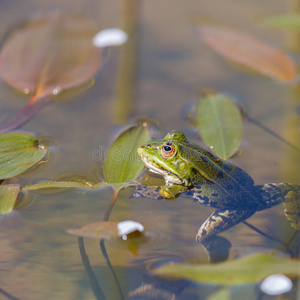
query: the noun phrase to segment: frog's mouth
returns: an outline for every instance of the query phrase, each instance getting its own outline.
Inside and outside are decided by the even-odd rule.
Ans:
[[[151,160],[150,160],[139,151],[138,152],[145,165],[148,169],[151,172],[163,176],[166,182],[166,184],[171,184],[186,185],[184,180],[182,179],[177,175],[157,164],[155,161]]]

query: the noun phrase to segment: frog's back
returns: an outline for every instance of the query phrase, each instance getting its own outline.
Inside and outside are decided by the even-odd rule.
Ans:
[[[194,159],[189,161],[194,164],[193,187],[187,194],[187,196],[192,196],[195,201],[204,205],[220,208],[237,208],[241,207],[246,208],[254,208],[262,200],[259,192],[258,194],[254,186],[254,182],[251,176],[238,167],[226,161],[224,161],[210,152],[195,144],[187,142],[181,146],[187,148],[182,151],[184,158],[187,159],[193,155]]]
[[[260,194],[255,190],[254,185],[253,179],[249,175],[239,168],[233,165],[234,170],[226,176],[225,174],[222,175],[224,176],[216,181],[211,181],[207,180],[205,183],[201,182],[197,183],[197,182],[194,183],[194,187],[187,193],[187,196],[192,196],[194,201],[207,206],[211,206],[217,208],[226,208],[230,209],[243,208],[255,208],[262,199]]]

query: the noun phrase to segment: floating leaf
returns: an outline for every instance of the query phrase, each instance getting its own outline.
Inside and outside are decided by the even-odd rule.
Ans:
[[[50,96],[55,96],[68,89],[75,88],[90,82],[99,69],[102,63],[102,50],[94,46],[92,42],[94,35],[99,31],[98,26],[89,19],[72,16],[65,16],[60,14],[56,14],[44,19],[35,19],[28,22],[12,31],[5,41],[0,54],[0,74],[6,83],[16,89],[32,96],[27,106],[16,115],[12,120],[0,127],[0,132],[5,132],[17,128],[23,124],[44,107]]]
[[[279,28],[295,30],[300,30],[300,14],[285,14],[283,15],[275,16],[264,19],[262,23],[265,25]]]
[[[217,155],[226,160],[238,150],[242,137],[242,121],[240,112],[233,100],[225,95],[210,93],[198,101],[196,109],[196,126],[205,144]]]
[[[122,238],[123,240],[127,240],[127,237],[140,236],[144,230],[144,226],[137,222],[130,220],[119,222],[106,221],[100,222],[96,222],[86,225],[81,228],[77,229],[67,229],[66,232],[70,234],[78,236],[85,237],[100,239],[111,239]]]
[[[104,177],[107,183],[112,184],[120,184],[132,180],[136,180],[139,175],[144,167],[144,164],[137,153],[137,149],[141,144],[145,143],[150,140],[150,136],[146,128],[142,126],[132,126],[121,133],[111,146],[106,154],[103,167],[104,171]]]
[[[111,185],[114,190],[113,197],[107,209],[103,218],[103,221],[108,221],[113,207],[117,199],[118,193],[121,188],[130,184],[130,181],[133,181],[137,179],[144,167],[144,165],[137,152],[137,148],[142,144],[149,140],[150,140],[150,135],[147,129],[147,123],[145,126],[141,125],[132,126],[122,132],[113,143],[107,152],[104,159],[103,168],[104,177],[106,182]]]
[[[56,14],[44,19],[35,19],[30,21],[23,26],[14,30],[6,40],[1,51],[0,58],[0,73],[6,83],[23,92],[31,94],[38,98],[58,93],[65,89],[77,87],[91,80],[98,70],[102,62],[101,57],[102,53],[100,49],[93,46],[92,41],[93,37],[99,30],[96,24],[89,19],[79,17]]]
[[[119,238],[117,226],[119,222],[113,222],[109,221],[111,222],[96,222],[86,225],[79,229],[67,229],[66,232],[70,234],[78,236],[85,237],[100,239],[114,239]]]
[[[227,300],[231,300],[232,298],[230,294],[230,290],[227,288],[223,288],[219,290],[218,290],[211,295],[209,296],[207,300],[220,300],[218,299]]]
[[[101,182],[96,184],[91,184],[88,182],[65,181],[64,181],[44,181],[46,182],[42,182],[35,184],[23,187],[22,190],[26,191],[27,190],[32,190],[49,189],[64,188],[62,189],[69,188],[74,188],[89,189],[93,189],[100,188],[106,185],[106,183],[105,182]]]
[[[181,264],[165,265],[158,269],[152,270],[155,274],[163,276],[189,279],[203,283],[223,285],[249,284],[263,280],[264,278],[273,274],[281,273],[293,277],[300,275],[300,262],[296,260],[264,254],[254,254],[234,260],[216,264],[205,264],[201,265]]]
[[[10,214],[13,210],[15,203],[16,200],[20,190],[20,185],[16,184],[11,184],[7,185],[0,185],[0,213],[1,215],[5,215]]]
[[[13,177],[18,175],[22,173],[40,161],[44,157],[47,152],[45,148],[39,146],[38,141],[35,137],[29,134],[21,133],[7,133],[3,134],[0,134],[0,179],[4,179]]]
[[[204,42],[215,51],[226,58],[235,62],[243,65],[272,78],[282,82],[294,81],[296,77],[296,68],[294,62],[284,53],[280,50],[253,37],[232,29],[209,25],[205,25],[201,26],[197,26],[197,32],[202,41]]]

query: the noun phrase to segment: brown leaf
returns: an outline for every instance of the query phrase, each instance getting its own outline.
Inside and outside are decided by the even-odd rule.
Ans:
[[[43,19],[35,19],[30,21],[23,26],[16,29],[12,32],[5,42],[0,54],[0,73],[6,83],[15,88],[25,93],[33,95],[32,102],[41,97],[49,96],[66,89],[77,87],[91,80],[98,70],[102,62],[102,50],[93,46],[92,41],[93,37],[99,30],[97,26],[90,20],[79,17],[59,15],[57,14]]]
[[[287,82],[296,80],[296,68],[294,62],[285,53],[278,49],[273,47],[266,43],[255,38],[235,30],[212,25],[203,25],[196,28],[198,34],[202,41],[204,42],[215,51],[226,58],[235,62],[239,63],[256,71],[279,81]]]
[[[66,232],[70,234],[78,236],[85,237],[100,239],[114,239],[119,237],[118,235],[117,224],[120,222],[96,222],[86,225],[79,229],[67,229]]]

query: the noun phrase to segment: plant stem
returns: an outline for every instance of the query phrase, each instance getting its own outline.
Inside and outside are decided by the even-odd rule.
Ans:
[[[120,189],[118,189],[114,190],[114,191],[112,199],[109,204],[106,210],[104,217],[103,216],[103,221],[108,221],[112,210],[114,206],[117,199],[118,194],[119,190]]]
[[[78,237],[78,243],[82,261],[83,263],[91,283],[92,289],[97,300],[105,300],[106,298],[99,284],[95,275],[89,262],[88,256],[86,254],[83,239],[82,237]]]
[[[0,125],[0,133],[2,133],[10,131],[16,129],[20,127],[28,121],[36,114],[42,109],[43,109],[46,104],[52,99],[48,97],[39,98],[37,101],[34,97],[33,97],[25,107],[20,111],[10,120],[6,123],[2,125]]]

